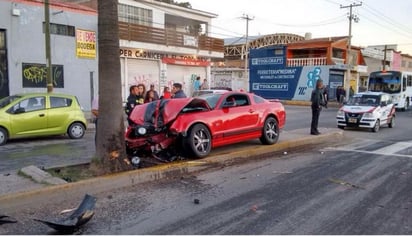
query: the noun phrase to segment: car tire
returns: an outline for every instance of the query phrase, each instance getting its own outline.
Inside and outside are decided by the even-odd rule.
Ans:
[[[188,154],[196,158],[201,158],[205,157],[210,153],[212,144],[212,141],[210,132],[206,126],[202,124],[197,124],[190,128],[190,129],[187,136],[184,139],[184,148]]]
[[[8,133],[6,129],[2,128],[0,128],[0,146],[5,144],[7,142],[8,138]]]
[[[395,116],[392,116],[388,125],[389,128],[394,128],[396,123],[395,120]]]
[[[278,141],[279,137],[279,128],[278,123],[276,119],[272,117],[268,117],[265,121],[264,126],[262,130],[262,135],[260,138],[261,143],[265,145],[270,145],[274,144]]]
[[[337,126],[338,128],[344,130],[345,126]]]
[[[379,131],[380,127],[380,120],[378,120],[380,119],[376,120],[374,127],[371,129],[373,133],[374,131],[375,133]]]
[[[82,123],[76,122],[70,125],[67,132],[68,136],[72,139],[80,139],[84,136],[85,132],[85,127]]]

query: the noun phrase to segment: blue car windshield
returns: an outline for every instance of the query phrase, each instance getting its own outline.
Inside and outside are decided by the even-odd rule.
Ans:
[[[211,93],[209,94],[205,94],[198,96],[198,97],[206,100],[208,104],[211,108],[211,109],[215,109],[216,105],[218,101],[222,95],[222,94],[215,93]]]
[[[13,95],[15,96],[9,96],[4,98],[0,100],[0,108],[2,108],[8,105],[14,101],[15,100],[21,98],[21,96]]]

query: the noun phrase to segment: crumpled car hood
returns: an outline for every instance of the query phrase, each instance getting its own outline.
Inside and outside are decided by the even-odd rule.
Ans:
[[[207,109],[211,110],[210,109],[205,100],[196,98],[183,98],[179,99],[172,99],[158,100],[153,102],[140,105],[136,106],[131,113],[130,118],[135,124],[140,125],[153,125],[156,127],[161,127],[176,119],[177,116],[182,112],[185,107],[189,107],[195,104],[205,104],[206,102]]]

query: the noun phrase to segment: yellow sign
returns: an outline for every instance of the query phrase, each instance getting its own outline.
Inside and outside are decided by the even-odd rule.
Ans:
[[[84,30],[76,29],[76,53],[77,57],[81,58],[85,58],[92,59],[96,58],[96,32],[94,31],[88,31]]]

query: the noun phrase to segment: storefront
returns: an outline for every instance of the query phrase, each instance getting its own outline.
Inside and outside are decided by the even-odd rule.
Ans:
[[[164,86],[172,87],[172,84],[177,82],[183,84],[183,89],[188,96],[193,92],[193,83],[196,77],[207,78],[208,72],[210,68],[210,59],[206,58],[197,58],[188,55],[168,54],[160,52],[151,51],[147,51],[139,49],[133,49],[121,48],[120,51],[122,74],[121,72],[123,98],[126,99],[129,94],[129,88],[131,85],[144,84],[148,88],[150,84],[154,84],[157,91],[161,94],[163,90]]]

